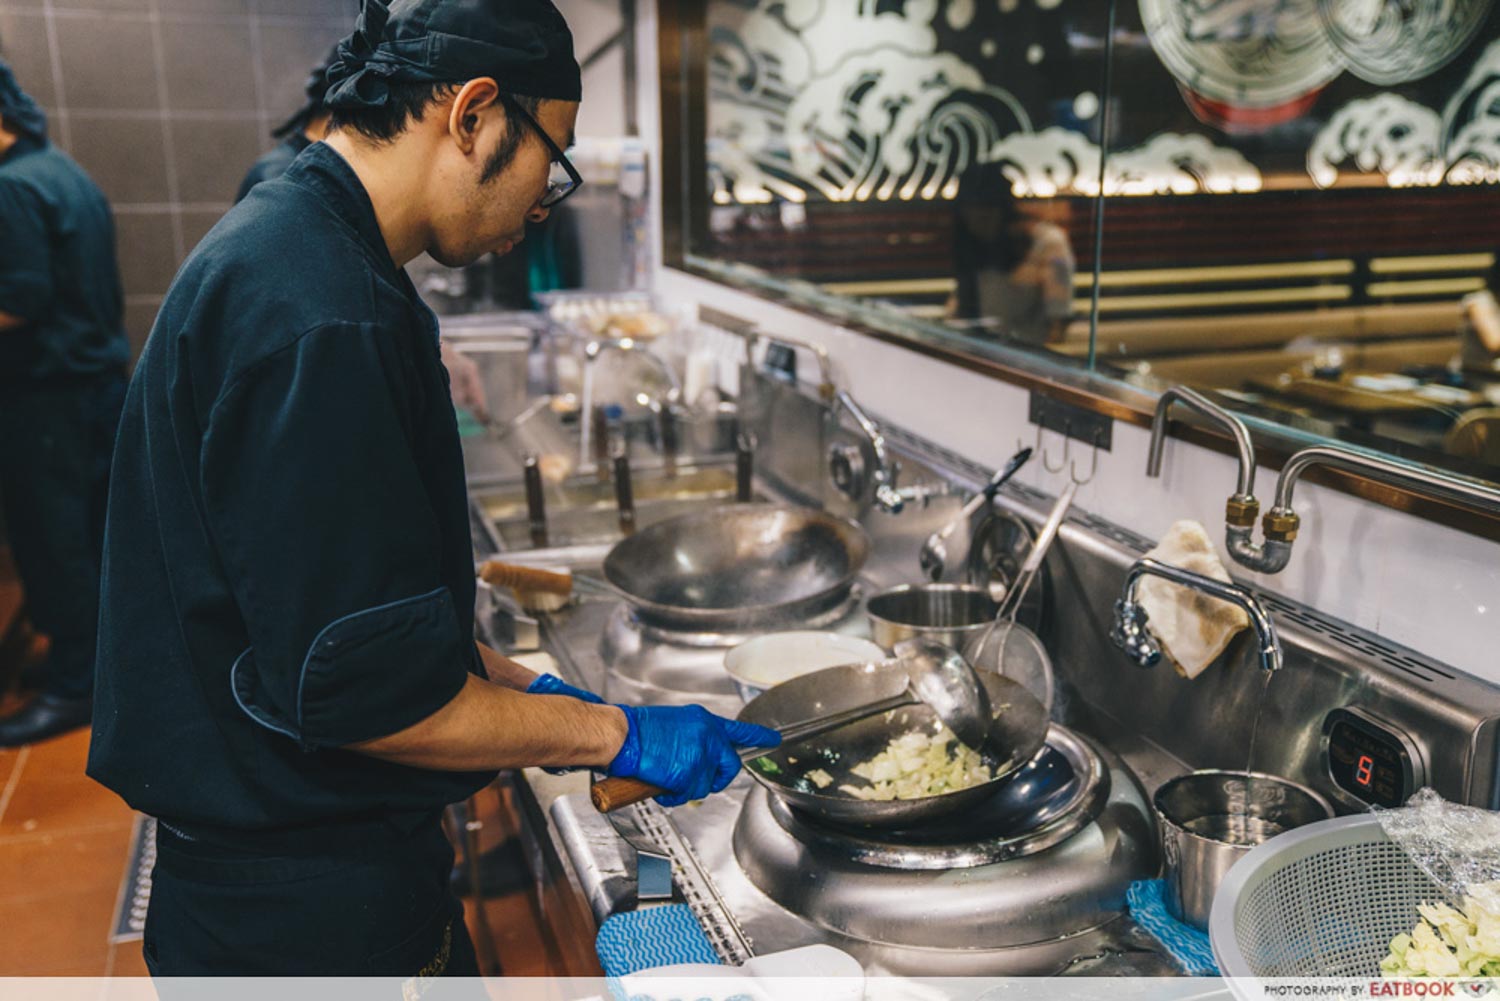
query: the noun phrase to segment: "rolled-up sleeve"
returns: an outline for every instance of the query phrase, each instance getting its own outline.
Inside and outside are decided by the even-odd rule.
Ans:
[[[397,732],[427,717],[456,696],[474,662],[472,637],[464,636],[451,592],[443,583],[439,566],[440,530],[424,484],[411,436],[412,408],[420,405],[406,388],[407,350],[398,336],[371,326],[319,327],[256,365],[233,382],[212,409],[204,439],[201,473],[206,519],[247,631],[247,648],[224,673],[240,706],[251,719],[312,749],[367,740]]]
[[[45,316],[52,300],[51,253],[44,211],[39,196],[18,184],[0,180],[0,311],[30,322],[36,322]]]

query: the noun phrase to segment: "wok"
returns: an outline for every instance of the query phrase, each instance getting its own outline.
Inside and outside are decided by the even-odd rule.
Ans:
[[[862,528],[850,521],[810,509],[764,504],[739,504],[685,515],[653,524],[616,544],[604,560],[603,573],[608,582],[632,603],[642,618],[670,627],[695,631],[736,630],[779,621],[795,621],[827,611],[845,598],[869,553],[869,540]]]
[[[936,715],[924,705],[912,705],[849,725],[816,739],[785,746],[747,763],[746,770],[771,793],[802,812],[836,824],[860,827],[901,828],[982,802],[1044,746],[1049,723],[1046,712],[1035,697],[1018,683],[988,672],[979,672],[995,713],[988,744],[979,750],[995,774],[990,781],[959,791],[927,798],[881,802],[863,800],[840,791],[841,784],[864,785],[864,781],[852,775],[852,768],[884,751],[891,740],[917,729],[936,729]],[[741,720],[776,728],[901,693],[907,683],[905,673],[893,662],[828,668],[781,683],[749,702],[738,716]],[[820,790],[806,775],[820,768],[834,777],[832,784]]]

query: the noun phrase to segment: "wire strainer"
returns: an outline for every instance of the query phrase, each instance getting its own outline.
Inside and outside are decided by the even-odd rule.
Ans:
[[[1315,822],[1279,836],[1250,852],[1229,871],[1215,898],[1208,930],[1214,954],[1224,977],[1297,978],[1338,977],[1377,978],[1393,937],[1411,931],[1418,918],[1417,904],[1451,900],[1451,895],[1421,870],[1397,844],[1390,840],[1373,813]]]

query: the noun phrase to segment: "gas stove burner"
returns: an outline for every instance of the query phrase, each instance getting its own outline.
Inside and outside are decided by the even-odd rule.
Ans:
[[[1110,793],[1110,778],[1099,755],[1083,739],[1060,727],[1054,727],[1043,750],[999,787],[983,804],[956,817],[946,816],[907,831],[870,830],[833,824],[807,815],[775,798],[769,802],[770,812],[781,827],[802,842],[840,853],[852,861],[875,867],[911,870],[944,870],[970,868],[1022,857],[1055,846],[1094,820]]]
[[[733,717],[744,704],[724,666],[724,655],[731,648],[761,633],[732,634],[718,633],[695,633],[664,629],[641,620],[627,603],[621,603],[611,610],[600,640],[600,657],[609,667],[604,694],[607,699],[635,704],[701,704],[715,712]],[[863,623],[860,589],[856,588],[835,607],[815,617],[780,623],[778,629],[831,629],[860,635],[857,630]]]
[[[980,965],[1014,974],[1055,972],[1071,958],[1073,946],[1121,916],[1129,883],[1157,873],[1159,854],[1153,817],[1139,782],[1119,758],[1055,723],[1044,751],[990,801],[961,820],[944,820],[900,833],[851,830],[809,820],[778,803],[759,785],[749,792],[736,824],[732,842],[734,860],[752,885],[782,909],[850,941],[900,949],[935,950],[989,958]]]
[[[862,590],[856,585],[831,607],[815,614],[743,632],[695,631],[660,624],[644,614],[625,606],[630,627],[639,631],[646,639],[659,643],[678,646],[704,648],[730,648],[763,634],[792,629],[825,629],[845,620],[862,606]]]

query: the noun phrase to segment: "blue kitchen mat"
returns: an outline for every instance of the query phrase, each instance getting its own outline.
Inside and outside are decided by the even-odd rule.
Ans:
[[[1184,923],[1173,917],[1166,905],[1167,883],[1164,879],[1137,881],[1132,884],[1127,893],[1127,901],[1132,918],[1166,948],[1168,952],[1187,974],[1193,976],[1216,976],[1220,972],[1213,955],[1208,934]]]
[[[653,967],[691,963],[721,965],[721,962],[687,904],[675,904],[622,913],[610,917],[601,925],[596,941],[596,950],[606,977],[622,977]]]

